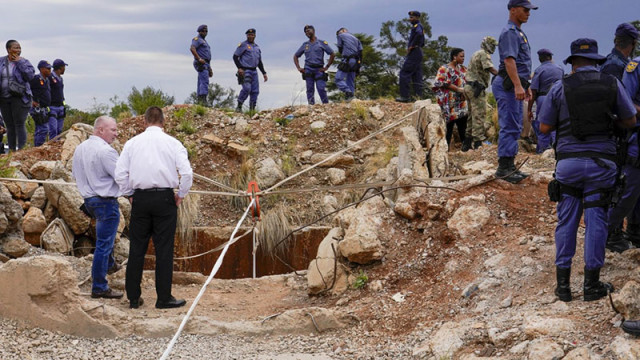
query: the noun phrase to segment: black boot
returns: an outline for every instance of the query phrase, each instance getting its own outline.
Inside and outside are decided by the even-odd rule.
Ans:
[[[207,100],[206,102],[207,95],[198,95],[198,101],[197,99],[199,105],[206,106],[207,104]]]
[[[345,100],[346,102],[350,102],[354,97],[354,94],[351,92],[345,92]]]
[[[469,136],[467,136],[463,142],[462,146],[461,151],[466,152],[471,149],[472,143],[472,138]]]
[[[559,299],[564,302],[568,302],[572,300],[571,290],[570,285],[570,278],[571,268],[564,268],[556,267],[557,286],[554,292]]]
[[[584,272],[584,301],[594,301],[602,298],[608,295],[609,292],[613,292],[614,288],[612,284],[607,282],[603,282],[599,281],[600,273],[600,268],[592,269],[590,270],[585,267]]]
[[[609,229],[606,245],[606,249],[607,249],[613,252],[620,253],[624,252],[630,248],[629,242],[623,235],[623,233],[620,227],[613,227]]]
[[[256,107],[256,103],[251,103],[250,101],[249,110],[251,112],[255,112]]]
[[[514,162],[515,157],[510,157],[509,159],[510,162],[509,166],[510,172],[511,172],[515,171],[515,175],[521,178],[521,180],[524,179],[530,175],[519,170],[516,170],[516,168]]]
[[[623,234],[623,238],[627,241],[629,241],[634,247],[639,248],[640,248],[640,224],[633,224],[628,222],[627,225],[626,230]]]
[[[495,173],[495,176],[511,183],[516,184],[523,180],[525,178],[520,176],[516,173],[512,173],[513,171],[510,166],[513,164],[513,157],[500,157],[498,163],[498,168]]]
[[[236,112],[241,113],[242,113],[242,109],[243,103],[238,101],[237,106],[235,110]]]
[[[479,140],[473,142],[473,149],[477,149],[483,145],[483,141]]]

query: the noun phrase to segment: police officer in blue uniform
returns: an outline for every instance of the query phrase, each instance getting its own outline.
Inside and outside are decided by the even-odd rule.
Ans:
[[[607,249],[616,252],[623,252],[629,248],[630,243],[636,247],[640,247],[640,157],[639,145],[640,139],[638,132],[640,125],[636,125],[627,141],[627,154],[623,168],[623,173],[625,174],[626,184],[623,195],[615,208],[610,209],[609,214],[609,236],[607,240]],[[639,56],[628,63],[622,77],[622,82],[625,87],[626,91],[631,98],[637,111],[640,111],[640,71],[638,70]],[[622,231],[623,220],[627,216],[627,222],[626,231]]]
[[[342,56],[341,62],[338,66],[338,70],[335,77],[335,81],[337,88],[345,94],[345,100],[349,101],[354,98],[355,88],[355,83],[356,75],[359,71],[362,61],[362,53],[363,49],[360,40],[356,37],[348,32],[346,28],[342,27],[336,32],[337,40],[337,45],[339,52]]]
[[[51,64],[45,60],[41,60],[38,64],[39,73],[30,81],[30,84],[33,95],[32,106],[29,112],[35,123],[34,142],[34,146],[41,146],[46,140],[49,130],[48,122],[49,118],[49,107],[51,103],[51,91],[50,89],[49,78],[51,74]]]
[[[259,69],[263,76],[265,83],[268,79],[267,74],[264,68],[261,57],[261,51],[259,47],[255,42],[256,30],[252,28],[245,32],[247,40],[240,43],[234,53],[233,58],[235,64],[238,69],[237,74],[238,80],[242,87],[238,97],[237,112],[242,112],[242,105],[250,94],[250,98],[249,107],[250,111],[255,111],[257,100],[259,93],[259,81],[256,69]]]
[[[314,84],[316,88],[321,99],[322,103],[328,103],[328,96],[325,88],[328,77],[327,71],[333,62],[335,55],[333,49],[329,46],[327,41],[317,39],[315,35],[315,28],[311,25],[305,25],[304,30],[305,34],[310,40],[305,42],[301,46],[295,53],[293,57],[294,63],[306,82],[306,93],[309,106],[315,104]],[[304,68],[300,67],[298,58],[305,54],[305,59]],[[324,54],[330,55],[326,67],[324,64]]]
[[[209,84],[209,78],[213,76],[213,72],[210,65],[211,57],[211,52],[209,44],[205,39],[208,33],[208,29],[207,25],[200,25],[197,29],[198,35],[193,38],[190,48],[190,50],[194,57],[193,66],[198,73],[197,92],[198,102],[203,105],[207,105],[207,99]]]
[[[622,23],[616,28],[614,42],[615,46],[607,57],[605,62],[601,68],[601,72],[613,75],[619,80],[621,80],[625,69],[636,46],[637,46],[639,35],[638,30],[632,25],[628,23]]]
[[[53,62],[53,70],[49,79],[51,91],[51,102],[48,127],[49,127],[49,140],[53,139],[57,136],[62,133],[64,122],[66,116],[64,90],[64,84],[62,76],[65,72],[67,64],[61,59],[55,59]]]
[[[549,135],[539,132],[539,122],[537,118],[533,120],[532,106],[535,100],[536,105],[536,109],[540,109],[545,99],[548,92],[555,81],[562,79],[564,72],[561,66],[554,63],[552,59],[553,53],[548,49],[544,48],[537,51],[539,61],[541,64],[535,71],[531,82],[532,100],[528,102],[528,113],[530,121],[532,120],[532,126],[536,134],[537,140],[536,152],[541,153],[552,146],[554,135],[553,133]]]
[[[494,175],[514,184],[524,180],[528,175],[515,169],[514,160],[518,152],[518,141],[523,125],[523,100],[531,100],[531,93],[528,80],[530,76],[532,66],[530,45],[527,37],[521,28],[522,24],[527,22],[532,9],[538,9],[528,0],[510,0],[508,4],[509,18],[507,25],[501,32],[498,45],[500,60],[498,75],[493,79],[492,90],[498,104],[498,120],[500,128],[498,139],[498,169]]]
[[[607,212],[616,181],[617,169],[617,157],[615,128],[632,128],[636,122],[636,110],[620,82],[613,76],[598,72],[596,65],[604,62],[605,57],[598,54],[597,42],[592,39],[582,38],[571,42],[571,55],[564,61],[572,65],[572,74],[553,85],[539,112],[540,130],[545,134],[557,129],[555,180],[549,184],[549,194],[552,201],[558,201],[557,210],[558,221],[555,233],[557,286],[554,293],[563,301],[571,301],[570,277],[572,260],[575,253],[577,232],[583,212],[586,227],[584,249],[584,301],[598,300],[614,289],[611,284],[600,282],[600,270],[604,263],[605,245],[607,234]]]
[[[424,31],[420,21],[421,13],[418,11],[409,11],[409,21],[412,25],[407,46],[407,54],[403,65],[399,74],[399,88],[400,96],[395,100],[399,102],[410,102],[410,85],[412,85],[416,98],[422,98],[423,94],[423,75],[422,71],[423,53],[422,48],[425,44]]]

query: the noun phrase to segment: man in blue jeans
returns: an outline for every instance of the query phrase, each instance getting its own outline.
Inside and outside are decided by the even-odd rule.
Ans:
[[[108,285],[106,277],[109,270],[115,270],[119,267],[116,263],[112,253],[120,217],[119,206],[117,197],[121,195],[120,189],[115,180],[115,168],[118,157],[118,152],[109,145],[117,138],[117,127],[116,122],[113,118],[106,116],[100,116],[94,122],[94,134],[76,148],[73,158],[73,166],[72,173],[76,180],[77,186],[84,199],[84,205],[88,214],[96,219],[96,247],[94,253],[92,269],[92,298],[123,298],[123,293],[112,290]]]

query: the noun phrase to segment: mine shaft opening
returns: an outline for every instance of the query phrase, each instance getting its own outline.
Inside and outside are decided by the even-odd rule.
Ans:
[[[293,238],[289,240],[278,249],[275,256],[259,245],[256,251],[256,277],[289,273],[299,270],[306,270],[310,262],[316,258],[318,246],[331,229],[327,227],[311,227],[293,234]],[[193,229],[193,236],[188,242],[176,236],[174,251],[174,271],[197,272],[209,275],[221,252],[217,251],[196,258],[181,260],[177,258],[201,254],[225,244],[229,239],[232,228],[198,227]],[[221,266],[215,277],[223,279],[230,279],[251,278],[253,274],[253,232],[248,232],[229,247]],[[145,261],[145,269],[150,270],[155,268],[154,248],[151,240]],[[241,228],[238,234],[244,234],[248,229]]]

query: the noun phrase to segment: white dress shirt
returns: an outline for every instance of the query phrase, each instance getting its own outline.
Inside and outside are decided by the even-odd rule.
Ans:
[[[184,198],[187,194],[192,184],[193,176],[186,149],[178,140],[164,133],[163,129],[158,126],[148,126],[144,132],[132,138],[126,142],[115,169],[115,179],[123,194],[127,196],[132,194],[137,189],[164,188],[174,188],[179,187],[178,196]]]
[[[80,144],[76,149],[73,156],[72,173],[76,181],[77,186],[84,199],[97,196],[104,197],[117,197],[121,195],[120,189],[118,185],[115,181],[115,169],[118,158],[118,153],[103,139],[92,134],[89,139]]]

